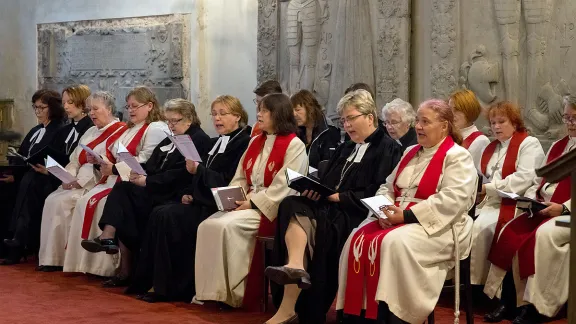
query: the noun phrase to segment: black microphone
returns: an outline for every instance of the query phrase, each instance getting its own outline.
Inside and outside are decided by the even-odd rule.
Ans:
[[[0,131],[0,141],[10,142],[13,141],[19,140],[22,136],[21,134],[10,130],[5,130],[7,131]]]

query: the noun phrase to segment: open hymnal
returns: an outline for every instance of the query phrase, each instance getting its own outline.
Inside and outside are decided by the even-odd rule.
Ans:
[[[47,171],[53,175],[60,180],[64,184],[68,184],[76,181],[78,180],[56,161],[51,157],[47,155],[46,167]]]
[[[311,166],[309,166],[308,176],[309,175],[311,177],[316,178],[314,179],[319,179],[318,171],[319,170]]]
[[[54,149],[50,146],[46,146],[41,149],[30,156],[29,157],[25,157],[20,154],[13,148],[9,148],[8,153],[9,156],[13,156],[17,157],[21,159],[26,163],[33,165],[40,164],[46,166],[47,157],[48,155],[52,156],[53,160],[64,163],[67,163],[68,157],[64,154]]]
[[[238,186],[230,186],[228,187],[222,187],[212,188],[211,190],[218,208],[221,211],[228,211],[236,209],[238,206],[235,201],[245,201],[246,197],[245,193],[242,187]]]
[[[120,162],[125,162],[132,171],[140,175],[146,175],[146,173],[139,162],[136,159],[127,149],[122,143],[118,143],[117,157]]]
[[[498,195],[502,198],[512,199],[517,201],[517,208],[528,213],[530,218],[535,214],[548,207],[548,206],[536,200],[518,195],[514,193],[506,192],[499,190],[497,190]]]
[[[91,156],[100,164],[105,164],[105,162],[101,156],[97,153],[95,152],[89,147],[85,145],[80,143],[81,144],[78,144],[82,149],[86,151],[87,154]]]
[[[361,201],[368,209],[372,214],[379,218],[381,218],[386,219],[387,217],[381,210],[382,207],[387,206],[393,205],[393,203],[385,196],[381,195],[377,195],[377,196],[361,199]]]
[[[176,147],[185,159],[191,160],[197,162],[203,162],[191,138],[187,133],[182,135],[169,135],[167,136],[172,142]]]
[[[311,190],[319,194],[323,197],[327,197],[337,192],[332,189],[328,188],[317,181],[309,177],[303,175],[291,169],[287,168],[285,173],[287,181],[289,187],[301,193],[307,190]]]

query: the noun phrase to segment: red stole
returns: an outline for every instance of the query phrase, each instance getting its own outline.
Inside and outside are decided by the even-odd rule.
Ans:
[[[537,215],[528,219],[528,214],[523,214],[510,222],[503,230],[494,248],[499,252],[494,254],[489,261],[504,270],[509,270],[512,265],[514,255],[518,252],[519,271],[520,278],[524,279],[535,273],[535,254],[536,232],[539,227],[551,219]],[[571,178],[567,177],[560,182],[552,195],[551,202],[562,204],[570,198],[570,184]],[[562,155],[569,141],[569,137],[567,136],[556,143],[550,150],[546,164],[549,164],[558,158]],[[540,192],[546,182],[543,178],[537,192],[538,200],[543,200],[541,196]]]
[[[253,127],[251,133],[251,138],[255,137],[263,133],[260,127],[258,122],[256,122]]]
[[[263,282],[264,274],[264,260],[261,253],[262,243],[257,241],[246,280],[246,286],[243,301],[243,308],[253,311],[259,310],[262,300],[268,296],[263,293],[264,286]],[[287,135],[278,135],[275,140],[272,150],[268,158],[264,172],[264,187],[269,187],[277,173],[283,167],[287,149],[292,140],[296,135],[292,133]],[[259,134],[252,142],[248,148],[242,165],[248,185],[252,185],[251,177],[255,161],[262,151],[266,140],[266,134]],[[260,237],[265,237],[274,236],[276,229],[276,221],[270,222],[266,216],[261,215],[260,225],[257,234]]]
[[[380,271],[380,248],[382,240],[391,231],[404,225],[402,224],[383,230],[376,220],[360,228],[352,237],[348,258],[348,267],[345,297],[344,314],[360,315],[363,303],[364,287],[366,287],[366,308],[365,317],[371,319],[377,319],[378,305],[376,298],[376,291],[378,286]],[[442,173],[445,158],[448,151],[455,143],[451,137],[447,137],[435,153],[425,171],[419,183],[414,198],[424,200],[435,193]],[[401,191],[396,185],[397,179],[407,165],[415,156],[422,147],[416,144],[400,162],[393,184],[395,198],[400,197]],[[405,209],[412,207],[416,203],[409,203]],[[396,201],[397,207],[400,202]],[[386,251],[393,254],[393,251]]]
[[[476,131],[472,133],[467,137],[463,141],[461,146],[468,150],[470,146],[474,141],[477,138],[482,135],[483,135],[483,133],[479,131]]]
[[[115,132],[121,127],[125,126],[126,125],[122,122],[117,122],[107,128],[103,133],[94,140],[87,144],[88,147],[93,150],[94,148],[106,140]],[[79,156],[78,160],[80,165],[84,165],[87,161],[86,151],[82,150],[79,155]]]
[[[516,132],[512,137],[508,146],[502,169],[502,180],[516,171],[516,163],[520,145],[528,136],[528,132]],[[514,218],[516,210],[516,201],[512,199],[502,198],[499,215],[491,248],[488,258],[490,260],[494,254],[498,253],[495,247],[501,230],[504,225]],[[494,140],[485,149],[481,159],[481,171],[486,177],[486,168],[499,142],[498,140]]]
[[[88,239],[94,216],[94,214],[100,200],[107,196],[112,189],[113,188],[108,188],[94,195],[90,198],[85,210],[84,218],[81,236],[82,239]],[[136,154],[136,148],[140,143],[149,124],[145,123],[130,142],[126,148],[134,157]],[[106,154],[111,163],[115,163],[116,161],[110,150],[110,147],[127,129],[124,125],[123,128],[108,138],[106,142]],[[107,182],[107,176],[103,176],[99,183],[100,184]],[[119,175],[117,181],[121,181]]]

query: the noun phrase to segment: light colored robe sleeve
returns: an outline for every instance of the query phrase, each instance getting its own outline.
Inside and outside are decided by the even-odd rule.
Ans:
[[[520,195],[524,195],[526,191],[533,183],[535,176],[535,168],[541,165],[545,154],[539,140],[533,137],[527,137],[520,146],[517,161],[516,171],[505,178],[500,180],[494,179],[489,183],[485,183],[486,195],[490,196],[498,197],[497,190],[514,193]]]
[[[458,217],[460,217],[468,211],[472,206],[474,202],[476,194],[478,177],[474,165],[472,157],[468,151],[459,146],[455,146],[447,152],[439,185],[436,193],[428,197],[428,199],[421,201],[410,208],[428,235],[433,235],[451,224]]]
[[[473,158],[473,161],[475,166],[478,171],[480,170],[480,166],[482,154],[487,145],[491,142],[490,141],[485,135],[481,135],[474,140],[468,149]]]
[[[528,188],[524,194],[524,198],[525,197],[533,199],[536,199],[537,195],[537,191],[541,183],[542,179],[541,177],[537,177],[535,173],[532,184],[533,185],[529,188]],[[542,163],[537,167],[541,167],[547,164],[546,163],[546,162],[550,153],[549,149],[545,157],[542,161]],[[551,147],[555,144],[554,142]]]
[[[283,165],[274,178],[269,187],[262,191],[256,193],[249,198],[267,218],[272,221],[276,218],[279,204],[283,199],[289,195],[295,195],[297,192],[289,188],[286,180],[285,171],[288,168],[299,172],[302,174],[306,174],[308,167],[308,158],[304,143],[296,136],[290,143],[286,152]]]

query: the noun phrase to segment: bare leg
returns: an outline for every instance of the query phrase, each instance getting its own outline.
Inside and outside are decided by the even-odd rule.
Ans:
[[[269,324],[275,324],[280,323],[287,320],[295,315],[295,305],[297,301],[299,295],[301,291],[296,284],[284,285],[284,292],[282,302],[278,310],[274,316],[265,323]]]
[[[288,255],[288,262],[285,267],[304,270],[304,264],[305,250],[307,246],[307,237],[306,233],[303,228],[299,225],[295,219],[293,218],[290,222],[287,230],[285,236],[285,242],[287,247]]]
[[[105,225],[105,226],[101,235],[100,234],[100,239],[113,239],[115,236],[116,229],[113,226],[109,225]]]

